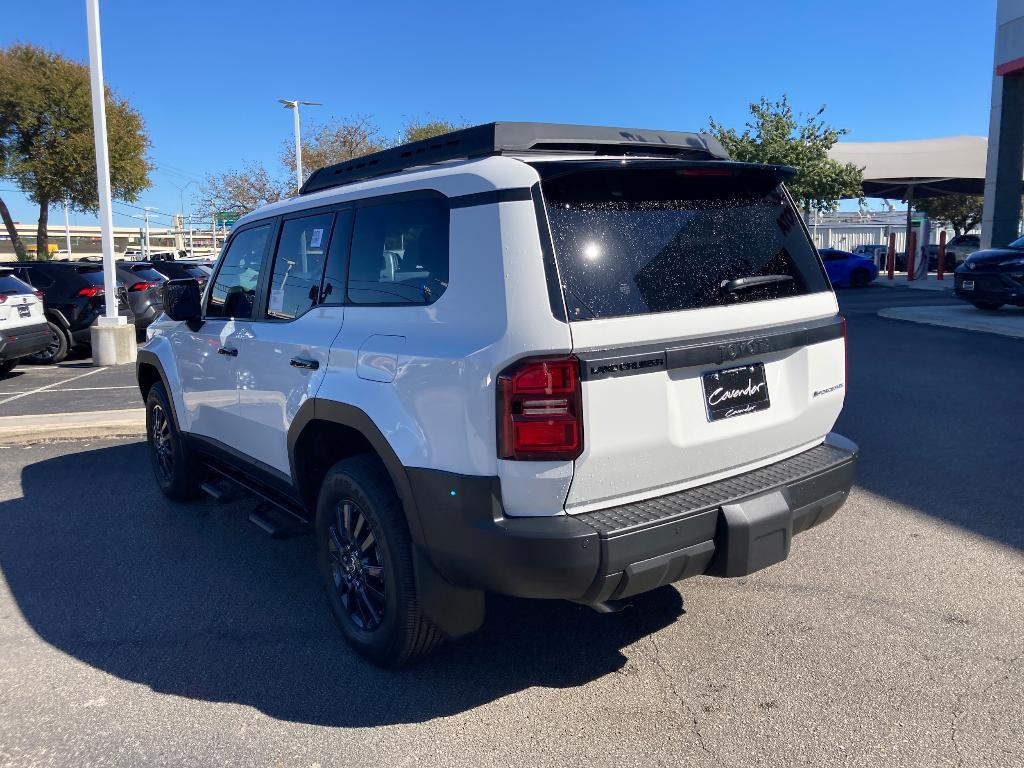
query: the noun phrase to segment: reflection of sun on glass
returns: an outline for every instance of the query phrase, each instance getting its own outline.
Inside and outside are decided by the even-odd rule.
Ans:
[[[593,261],[600,257],[601,251],[597,244],[593,243],[589,243],[583,248],[583,253],[586,259]]]

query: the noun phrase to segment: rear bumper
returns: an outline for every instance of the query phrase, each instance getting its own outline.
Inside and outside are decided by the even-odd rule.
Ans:
[[[852,442],[832,433],[823,444],[783,461],[717,482],[641,502],[588,513],[512,519],[502,514],[498,478],[471,477],[420,469],[408,469],[430,559],[439,572],[454,585],[521,597],[566,599],[589,603],[628,597],[687,577],[703,574],[727,577],[743,576],[788,558],[793,536],[830,518],[843,505],[854,482],[858,450]]]
[[[51,334],[45,321],[11,329],[0,332],[0,361],[14,359],[34,354],[46,348],[51,340]]]

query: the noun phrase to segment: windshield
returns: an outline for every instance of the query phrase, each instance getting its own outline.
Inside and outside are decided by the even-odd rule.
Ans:
[[[579,320],[683,310],[781,298],[829,290],[818,259],[777,176],[767,172],[728,172],[674,167],[583,170],[554,175],[542,183],[554,248],[570,318]]]

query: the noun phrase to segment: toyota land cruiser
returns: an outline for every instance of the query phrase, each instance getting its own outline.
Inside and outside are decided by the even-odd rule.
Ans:
[[[137,362],[155,477],[169,498],[192,498],[215,476],[246,487],[272,507],[306,519],[315,531],[320,575],[340,630],[355,649],[380,665],[395,666],[482,625],[485,593],[575,601],[601,608],[696,574],[739,577],[786,559],[795,535],[826,520],[844,503],[854,479],[857,447],[831,431],[844,402],[845,326],[824,270],[785,184],[792,168],[734,162],[707,134],[522,123],[491,123],[316,170],[298,194],[239,219],[203,292],[192,279],[167,282],[163,316],[151,325]]]

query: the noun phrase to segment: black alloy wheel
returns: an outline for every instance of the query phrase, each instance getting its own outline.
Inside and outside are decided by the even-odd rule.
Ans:
[[[329,526],[328,554],[334,587],[341,604],[353,623],[363,631],[372,632],[379,628],[383,620],[388,592],[385,570],[377,543],[377,537],[367,517],[355,501],[345,497],[336,505],[334,519]]]

